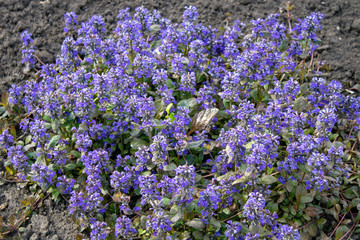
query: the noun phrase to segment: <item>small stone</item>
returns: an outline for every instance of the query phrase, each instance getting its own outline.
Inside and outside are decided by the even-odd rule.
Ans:
[[[34,232],[41,233],[43,234],[48,232],[49,221],[48,220],[46,216],[36,214],[32,216],[31,221],[32,229]]]
[[[357,31],[360,31],[360,17],[359,19],[355,19],[352,24],[351,26],[352,28],[353,29]]]
[[[59,240],[58,234],[57,236],[56,234],[52,236],[49,240]]]
[[[29,240],[39,240],[40,238],[38,234],[36,233],[32,234],[32,235]]]

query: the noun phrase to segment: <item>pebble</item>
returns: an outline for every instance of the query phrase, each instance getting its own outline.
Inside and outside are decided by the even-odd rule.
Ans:
[[[352,24],[351,26],[352,28],[353,29],[360,32],[360,18],[356,19],[355,19]]]
[[[32,229],[33,231],[39,233],[37,232],[46,233],[48,230],[49,222],[46,216],[36,214],[34,215],[33,215],[31,219]]]

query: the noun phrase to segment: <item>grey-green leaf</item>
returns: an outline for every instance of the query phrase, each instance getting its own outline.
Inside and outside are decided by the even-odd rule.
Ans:
[[[55,118],[55,120],[54,118],[51,122],[51,126],[53,131],[56,132],[58,131],[60,125],[60,121],[59,120]]]
[[[52,137],[48,145],[49,148],[52,148],[56,146],[56,143],[57,145],[61,137],[60,135],[56,135]]]
[[[168,165],[164,166],[163,170],[164,168],[164,171],[172,171],[176,169],[177,167],[175,163],[171,163]]]
[[[260,183],[265,184],[272,184],[276,182],[277,182],[277,178],[273,176],[269,175],[264,175],[262,178],[261,176]]]
[[[185,224],[196,229],[200,229],[205,228],[205,224],[200,220],[202,219],[196,218],[193,219],[189,222],[188,222]]]
[[[185,107],[189,109],[191,113],[193,111],[198,104],[196,99],[194,98],[190,98],[192,99],[185,99],[180,101],[177,106],[180,107]]]
[[[138,138],[136,138],[132,140],[130,144],[131,146],[131,148],[138,149],[143,146],[147,146],[148,144],[145,140]]]
[[[201,146],[201,144],[205,141],[203,140],[199,140],[201,141],[189,142],[186,147],[188,149],[190,149],[197,148]]]

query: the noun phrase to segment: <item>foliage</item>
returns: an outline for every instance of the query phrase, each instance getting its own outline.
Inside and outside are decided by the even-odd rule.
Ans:
[[[247,35],[245,25],[236,21],[233,26],[218,30],[198,24],[196,8],[190,6],[184,11],[182,24],[174,24],[162,17],[157,11],[151,12],[142,7],[137,8],[132,17],[127,9],[119,11],[117,29],[107,37],[103,18],[96,15],[79,27],[75,13],[65,14],[65,38],[55,64],[41,64],[37,62],[30,33],[24,32],[21,36],[24,43],[23,62],[36,71],[34,77],[22,85],[14,85],[2,99],[0,144],[8,160],[5,164],[8,174],[30,182],[31,190],[47,192],[55,201],[69,197],[69,211],[80,227],[81,232],[89,233],[93,239],[305,239],[326,234],[340,238],[359,231],[356,226],[360,219],[358,188],[359,174],[357,167],[359,155],[354,146],[359,139],[360,99],[342,93],[341,84],[336,81],[329,82],[321,78],[322,63],[314,60],[314,51],[321,42],[317,37],[323,15],[314,13],[299,22],[290,30],[280,22],[278,14],[252,21],[252,27]]]

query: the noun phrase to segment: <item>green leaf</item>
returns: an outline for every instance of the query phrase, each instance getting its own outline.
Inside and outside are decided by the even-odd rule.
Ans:
[[[301,170],[306,173],[311,173],[309,171],[304,164],[299,164],[297,167]]]
[[[339,226],[336,231],[335,236],[336,240],[338,240],[344,236],[347,231],[348,233],[349,229],[347,226],[341,225],[343,226]]]
[[[181,211],[177,211],[175,215],[171,218],[171,222],[175,223],[179,221],[179,220],[183,218],[183,215]]]
[[[51,126],[53,131],[56,132],[58,131],[60,125],[60,121],[56,118],[51,121]]]
[[[194,98],[190,98],[192,99],[185,99],[180,101],[177,106],[180,107],[184,107],[189,109],[191,113],[195,109],[198,104],[196,99]]]
[[[200,147],[201,145],[204,141],[205,140],[199,140],[201,141],[189,142],[186,147],[188,149],[192,149]]]
[[[162,42],[162,40],[154,40],[156,41],[152,41],[152,43],[150,45],[151,49],[155,49],[160,46],[161,46]]]
[[[176,164],[172,162],[171,164],[170,162],[170,164],[163,167],[164,171],[172,171],[176,169],[177,168]]]
[[[30,149],[36,146],[36,143],[35,142],[31,142],[31,143],[24,146],[23,149],[26,153],[29,149]]]
[[[303,184],[298,186],[297,187],[295,192],[295,196],[298,202],[300,203],[301,198],[307,194],[307,191],[304,185]]]
[[[76,164],[72,163],[65,165],[64,168],[69,171],[74,169],[78,166]]]
[[[279,51],[283,52],[284,51],[288,48],[289,43],[289,39],[287,38],[284,40],[283,40],[279,48]]]
[[[304,210],[307,216],[308,215],[310,217],[314,217],[318,215],[319,213],[319,209],[315,207],[311,206],[308,207]]]
[[[151,175],[151,171],[144,171],[140,174],[143,176],[147,176]]]
[[[210,224],[216,228],[216,231],[220,230],[221,226],[221,223],[213,218],[213,219],[210,220]]]
[[[179,207],[177,205],[173,205],[170,209],[169,213],[172,215],[174,215],[179,211]]]
[[[235,176],[235,173],[232,171],[230,171],[225,174],[218,177],[217,176],[217,181],[221,182],[219,181],[223,180],[228,180],[231,176]]]
[[[132,140],[130,144],[131,148],[138,149],[143,146],[147,146],[148,144],[145,140],[138,138],[136,138]]]
[[[261,176],[260,183],[265,184],[269,184],[269,185],[274,183],[277,182],[277,178],[273,176],[269,175],[264,175],[262,178]]]
[[[327,220],[325,218],[321,218],[321,219],[316,220],[316,224],[321,225],[325,224]]]
[[[30,135],[28,135],[25,140],[25,144],[31,143],[30,142],[32,138],[32,136]]]
[[[42,119],[49,123],[51,122],[51,120],[50,116],[44,115],[43,114]]]
[[[167,198],[163,198],[162,201],[162,203],[164,206],[168,206],[171,200],[172,199]]]
[[[278,212],[278,208],[279,210],[278,205],[279,204],[272,202],[268,202],[268,205],[267,203],[266,208],[271,212]]]
[[[0,114],[3,114],[6,110],[7,109],[3,106],[1,106],[0,109]]]
[[[12,136],[16,139],[16,131],[15,126],[11,126],[10,128],[10,132]]]
[[[140,131],[141,131],[140,126],[139,124],[133,123],[133,128],[130,133],[131,136],[135,137],[139,135]]]
[[[52,193],[52,199],[56,200],[55,201],[59,200],[59,191],[56,189],[54,189]]]
[[[229,208],[225,208],[221,210],[223,211],[222,212],[226,214],[226,215],[230,215],[231,214],[231,210]]]
[[[196,218],[193,219],[189,222],[188,222],[185,224],[196,229],[200,229],[205,228],[206,225],[200,220],[202,219]]]
[[[204,237],[203,233],[202,233],[199,231],[195,231],[191,234],[193,235],[195,239],[203,239]]]
[[[309,203],[313,201],[314,197],[310,195],[304,195],[306,196],[301,196],[301,198],[300,202],[303,203]]]
[[[302,112],[308,109],[309,102],[308,104],[308,99],[304,97],[301,97],[297,98],[294,102],[294,107],[293,107],[295,111]]]
[[[75,120],[75,116],[74,112],[70,112],[69,116],[66,118],[66,121],[70,121],[70,122],[74,120]]]
[[[170,113],[171,108],[175,105],[172,103],[170,103],[166,108],[167,115],[171,114]]]
[[[61,137],[60,135],[56,135],[54,136],[53,136],[48,144],[49,149],[50,148],[54,148],[59,141]]]
[[[72,155],[77,158],[80,158],[81,157],[81,153],[75,150],[73,150],[69,153]]]
[[[152,32],[156,32],[159,31],[160,27],[160,25],[158,24],[154,24],[150,26],[150,28]]]

